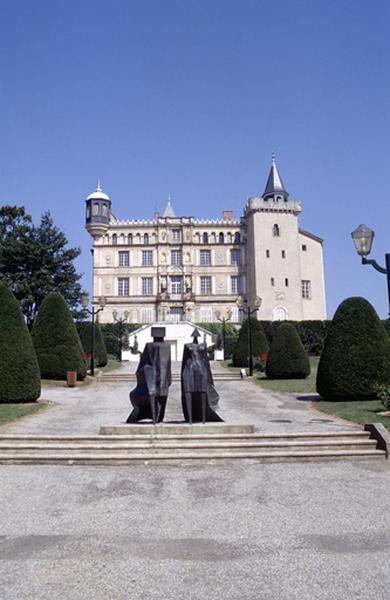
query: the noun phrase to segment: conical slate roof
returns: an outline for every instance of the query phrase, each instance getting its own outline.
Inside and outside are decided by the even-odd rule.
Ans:
[[[276,165],[275,155],[273,153],[272,158],[272,163],[265,190],[263,194],[263,198],[277,194],[281,194],[286,198],[288,197],[288,193],[285,188]]]

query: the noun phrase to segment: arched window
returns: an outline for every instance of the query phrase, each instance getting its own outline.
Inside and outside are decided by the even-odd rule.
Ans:
[[[224,234],[225,233],[221,232],[219,234],[219,243],[222,244],[224,243]]]
[[[236,244],[240,244],[241,242],[241,236],[239,232],[236,232],[234,235],[234,243]]]
[[[273,320],[276,321],[282,321],[287,319],[288,315],[287,310],[284,306],[278,306],[273,309]]]
[[[127,237],[127,241],[128,245],[132,245],[133,243],[133,234],[131,233],[129,233]]]
[[[91,206],[87,205],[86,214],[87,219],[91,218],[90,217],[90,207]]]
[[[208,244],[208,233],[206,232],[204,232],[202,238],[203,244]]]
[[[145,233],[143,237],[143,242],[145,245],[149,244],[149,234],[147,233]]]
[[[94,203],[93,205],[92,212],[93,215],[98,215],[99,213],[99,205],[98,203]]]
[[[117,245],[117,234],[114,233],[112,236],[112,243],[113,245]]]
[[[278,224],[274,224],[273,227],[273,236],[275,237],[279,237],[280,235],[280,228]]]
[[[103,204],[102,207],[102,212],[103,216],[107,216],[108,214],[108,209],[107,204]]]

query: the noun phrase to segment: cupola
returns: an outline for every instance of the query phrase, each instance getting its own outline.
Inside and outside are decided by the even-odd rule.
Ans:
[[[88,196],[86,198],[86,229],[94,239],[101,237],[107,230],[109,226],[111,211],[111,198],[105,193],[104,193],[100,186],[100,182],[98,179],[98,184],[96,190]]]

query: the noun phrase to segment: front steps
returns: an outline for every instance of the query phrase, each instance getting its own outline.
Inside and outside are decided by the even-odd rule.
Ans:
[[[103,434],[93,436],[60,436],[0,435],[0,464],[40,464],[95,465],[166,464],[204,464],[241,461],[263,463],[268,462],[307,461],[351,459],[385,458],[386,454],[383,450],[378,450],[376,439],[370,439],[370,433],[363,431],[350,431],[319,433],[281,434],[267,434],[253,433],[253,426],[231,426],[224,424],[189,425],[183,424],[164,424],[154,427],[150,425],[130,425],[117,427],[117,433]],[[112,431],[116,426],[106,426]]]

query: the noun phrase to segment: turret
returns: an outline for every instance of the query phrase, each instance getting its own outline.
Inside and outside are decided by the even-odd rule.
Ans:
[[[264,200],[272,200],[276,202],[281,201],[287,201],[289,194],[285,189],[276,164],[275,156],[276,155],[272,154],[272,163],[270,172],[267,181],[265,190],[262,196]]]
[[[109,226],[111,211],[111,200],[108,195],[104,193],[100,186],[99,180],[96,191],[86,197],[86,229],[94,239],[101,237],[107,230]]]

